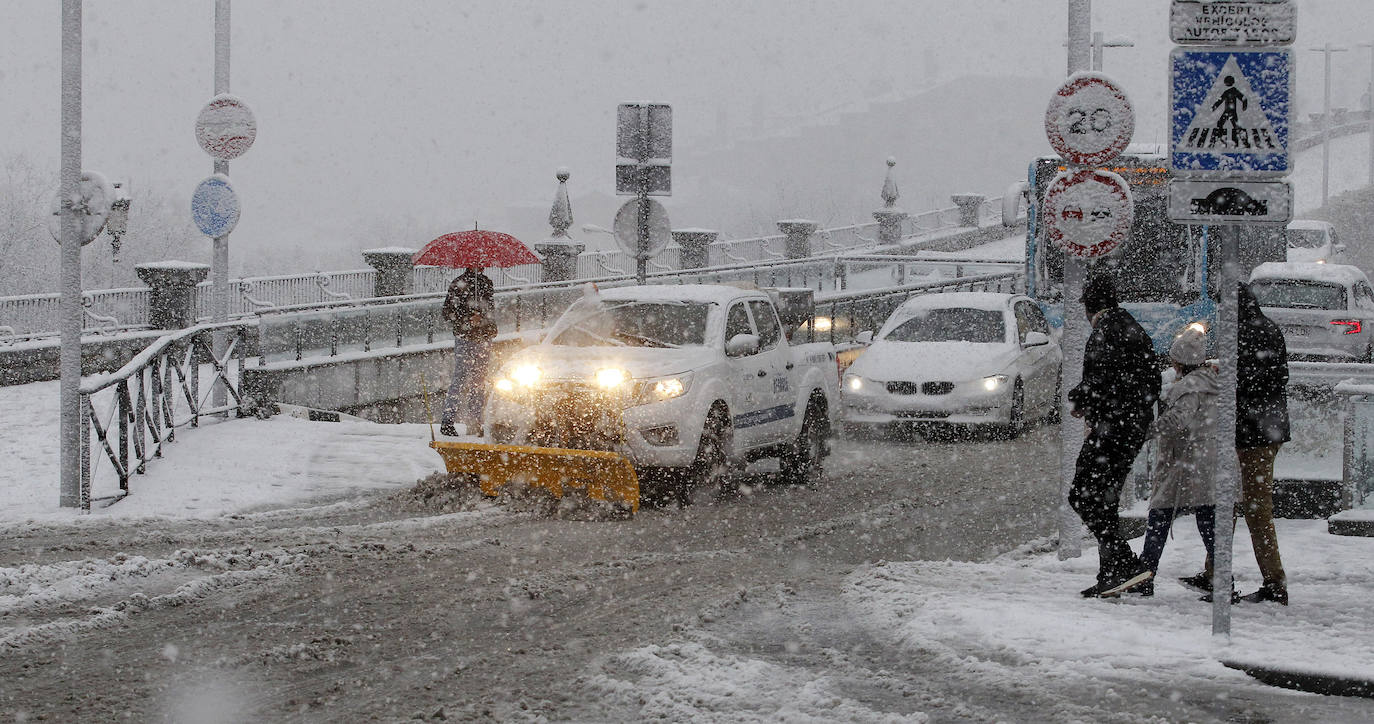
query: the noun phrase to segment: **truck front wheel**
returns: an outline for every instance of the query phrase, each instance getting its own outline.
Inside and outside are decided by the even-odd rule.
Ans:
[[[677,489],[679,506],[691,505],[693,494],[696,490],[709,490],[715,492],[723,489],[726,484],[726,474],[728,470],[727,455],[732,439],[732,430],[723,411],[716,409],[709,414],[705,423],[697,455],[693,463],[687,470]]]
[[[798,437],[789,450],[780,457],[780,470],[783,483],[791,485],[811,485],[816,483],[822,475],[822,461],[825,453],[826,437],[825,413],[819,404],[813,401],[807,408],[802,427]]]

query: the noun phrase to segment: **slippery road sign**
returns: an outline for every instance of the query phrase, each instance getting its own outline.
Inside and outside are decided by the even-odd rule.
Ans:
[[[1256,50],[1236,49],[1195,50],[1176,48],[1171,55],[1170,171],[1179,176],[1240,178],[1274,178],[1291,172],[1289,145],[1293,100],[1293,56],[1289,49]]]

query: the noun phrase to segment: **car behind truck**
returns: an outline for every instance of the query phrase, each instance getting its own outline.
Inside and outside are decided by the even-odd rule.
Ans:
[[[484,414],[484,431],[489,447],[547,451],[529,462],[538,467],[540,459],[564,463],[611,453],[628,461],[651,497],[688,502],[694,490],[729,487],[729,473],[756,459],[777,458],[785,482],[810,483],[819,478],[838,404],[838,376],[834,346],[828,343],[791,344],[787,333],[799,320],[785,327],[772,295],[762,290],[710,285],[651,285],[599,290],[592,287],[553,324],[541,343],[517,352],[497,372]]]

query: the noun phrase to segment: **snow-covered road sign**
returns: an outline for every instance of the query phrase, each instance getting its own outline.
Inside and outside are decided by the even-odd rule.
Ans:
[[[1055,93],[1046,109],[1045,126],[1048,139],[1054,149],[1069,163],[1081,166],[1095,166],[1107,163],[1127,147],[1134,133],[1134,111],[1125,93],[1104,74],[1091,72],[1073,74]]]
[[[1295,8],[1289,0],[1268,0],[1257,2],[1250,0],[1172,0],[1170,20],[1170,36],[1174,43],[1189,45],[1284,45],[1293,43],[1296,35]]]
[[[1061,172],[1052,179],[1045,192],[1042,213],[1049,241],[1069,255],[1080,258],[1095,258],[1111,253],[1128,237],[1133,220],[1134,207],[1129,186],[1119,175],[1111,172],[1089,169]]]
[[[1292,217],[1292,187],[1287,180],[1264,181],[1192,180],[1174,179],[1169,182],[1169,215],[1171,220],[1183,224],[1229,224],[1286,223]]]
[[[1171,55],[1170,171],[1179,176],[1219,178],[1271,178],[1283,176],[1292,171],[1289,147],[1293,102],[1293,55],[1289,49],[1254,50],[1240,49],[1175,49]]]
[[[215,174],[201,181],[194,191],[191,203],[193,219],[202,233],[213,238],[218,238],[229,234],[239,221],[241,208],[239,200],[229,178],[222,174]]]

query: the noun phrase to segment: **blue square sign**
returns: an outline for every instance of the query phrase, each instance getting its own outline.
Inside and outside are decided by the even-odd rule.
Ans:
[[[1284,176],[1292,170],[1289,146],[1293,107],[1293,55],[1288,48],[1259,50],[1235,49],[1175,49],[1171,55],[1170,171],[1179,176],[1223,178],[1271,178]]]

